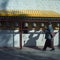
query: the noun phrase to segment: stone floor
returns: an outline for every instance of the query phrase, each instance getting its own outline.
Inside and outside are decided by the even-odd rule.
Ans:
[[[45,50],[47,51],[43,51],[39,48],[40,49],[35,48],[37,49],[32,48],[24,47],[21,49],[15,49],[17,48],[13,49],[8,48],[2,49],[0,49],[0,60],[60,60],[60,49],[56,48],[55,47],[55,51],[50,51],[50,49]]]

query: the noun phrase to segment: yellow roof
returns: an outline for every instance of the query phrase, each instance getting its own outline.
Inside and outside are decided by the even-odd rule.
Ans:
[[[20,15],[25,16],[38,17],[60,17],[60,14],[56,12],[47,10],[23,10],[17,11],[11,10],[3,11],[5,10],[0,10],[0,16],[22,16]]]

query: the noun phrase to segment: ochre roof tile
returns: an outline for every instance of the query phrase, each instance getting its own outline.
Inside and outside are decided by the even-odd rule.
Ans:
[[[21,10],[19,11],[15,10],[17,11],[11,10],[5,11],[1,10],[3,11],[0,10],[0,16],[21,16],[22,14],[22,16],[26,15],[26,16],[39,17],[60,17],[60,14],[54,11],[44,10]]]

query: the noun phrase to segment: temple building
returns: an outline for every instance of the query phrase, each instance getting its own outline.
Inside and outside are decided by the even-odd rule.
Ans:
[[[57,0],[58,1],[54,1],[50,0],[52,1],[44,0],[43,1],[39,0],[35,1],[37,0],[25,0],[27,1],[23,0],[19,0],[15,1],[15,0],[12,1],[8,0],[10,1],[5,0],[5,1],[2,1],[0,2],[1,4],[0,9],[1,7],[0,14],[0,47],[13,47],[22,48],[23,46],[28,47],[28,46],[30,47],[43,46],[45,42],[45,37],[44,39],[45,34],[42,32],[44,28],[44,27],[48,25],[48,22],[51,22],[55,33],[56,33],[54,37],[54,46],[60,46],[60,36],[59,38],[60,34],[60,13],[59,9],[60,11],[59,6],[60,2]],[[3,5],[2,3],[3,2]]]

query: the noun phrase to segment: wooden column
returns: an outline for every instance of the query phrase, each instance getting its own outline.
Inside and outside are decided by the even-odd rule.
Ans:
[[[59,47],[60,47],[60,24],[59,24]],[[60,22],[59,22],[60,23]]]
[[[20,49],[22,49],[22,20],[19,25],[20,37]]]

